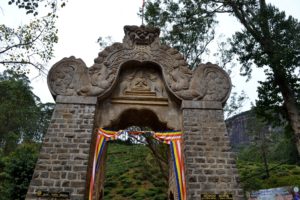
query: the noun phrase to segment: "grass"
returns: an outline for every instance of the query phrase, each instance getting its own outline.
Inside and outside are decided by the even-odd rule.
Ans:
[[[254,162],[247,162],[239,161],[238,166],[241,182],[243,187],[245,191],[252,191],[262,189],[274,188],[278,187],[291,186],[300,186],[300,166],[294,165],[271,163],[269,165],[270,173],[270,177],[267,177],[262,164]]]
[[[110,143],[108,149],[107,155],[106,176],[104,187],[104,199],[108,200],[167,200],[167,184],[163,179],[160,171],[156,163],[151,162],[147,162],[147,160],[153,160],[152,155],[148,148],[143,145],[128,145],[124,144]]]
[[[153,159],[152,155],[148,149],[148,148],[142,145],[130,145],[111,143],[108,148],[106,172],[105,189],[104,200],[163,200],[167,199],[167,183],[163,180],[159,169]],[[270,173],[270,177],[266,177],[262,163],[252,162],[238,161],[237,164],[240,175],[240,179],[244,190],[249,191],[287,186],[300,186],[300,166],[274,163],[270,163],[269,168],[271,169]]]

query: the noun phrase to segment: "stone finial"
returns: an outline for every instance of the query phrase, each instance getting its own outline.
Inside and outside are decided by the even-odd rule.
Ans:
[[[138,45],[148,45],[152,44],[155,40],[159,38],[160,30],[159,28],[146,26],[143,25],[139,27],[140,26],[130,26],[126,25],[128,26],[124,26],[125,37],[124,38],[124,43],[127,42],[129,42]]]
[[[72,96],[76,96],[81,84],[85,84],[84,85],[88,84],[87,68],[85,63],[80,59],[76,58],[72,56],[68,58],[64,58],[53,65],[49,72],[47,79],[49,88],[51,93],[55,97],[58,95]]]

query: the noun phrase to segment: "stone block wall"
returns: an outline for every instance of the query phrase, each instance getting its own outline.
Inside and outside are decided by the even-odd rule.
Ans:
[[[224,120],[221,102],[187,101],[182,102],[184,142],[183,149],[185,163],[187,190],[187,199],[190,200],[201,199],[201,194],[205,194],[209,193],[214,194],[222,194],[226,193],[233,194],[234,199],[243,199],[243,193],[238,183],[239,179],[235,161],[235,156],[231,151],[229,140]]]
[[[56,106],[47,133],[44,138],[43,143],[26,198],[27,200],[40,199],[49,199],[49,193],[58,194],[65,192],[70,195],[70,199],[75,200],[84,200],[86,184],[88,163],[89,159],[91,138],[93,131],[95,109],[96,101],[96,97],[70,97],[58,96],[56,100]],[[39,192],[43,192],[45,194],[45,198],[36,196]]]

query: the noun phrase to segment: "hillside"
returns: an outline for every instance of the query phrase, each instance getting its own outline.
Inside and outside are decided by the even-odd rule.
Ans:
[[[130,145],[114,143],[110,143],[109,146],[107,156],[107,165],[105,187],[105,200],[163,200],[167,199],[167,186],[163,179],[150,151],[144,145]],[[263,169],[263,165],[257,162],[252,162],[238,161],[238,167],[243,188],[248,191],[286,186],[300,186],[300,166],[283,164],[282,165],[274,163],[270,165],[270,177],[266,178]]]
[[[128,145],[124,144],[110,143],[108,148],[107,159],[107,164],[104,197],[105,200],[133,200],[131,199],[140,200],[163,200],[167,199],[167,186],[163,179],[154,159],[151,153],[148,148],[143,145]]]
[[[237,166],[238,166],[240,177],[240,179],[244,189],[247,191],[251,191],[255,190],[273,188],[287,186],[300,186],[300,166],[296,165],[292,165],[284,164],[273,163],[269,164],[270,176],[269,178],[266,177],[266,173],[264,172],[264,168],[261,163],[253,162],[249,162],[239,161]]]

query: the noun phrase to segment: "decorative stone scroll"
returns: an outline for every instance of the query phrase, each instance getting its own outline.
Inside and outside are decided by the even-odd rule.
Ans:
[[[217,101],[225,102],[229,95],[231,87],[230,79],[226,72],[216,65],[209,63],[200,65],[194,70],[190,70],[187,63],[182,55],[175,49],[165,45],[161,45],[159,41],[159,29],[142,26],[124,26],[125,36],[122,43],[115,43],[99,53],[92,67],[88,68],[82,60],[72,57],[63,59],[54,65],[50,71],[48,77],[48,85],[53,96],[61,95],[70,96],[102,96],[108,93],[114,87],[121,68],[123,64],[129,61],[139,61],[143,67],[143,63],[152,63],[160,66],[167,89],[177,97],[182,100],[194,100]]]
[[[77,59],[73,56],[69,58],[64,58],[52,66],[52,67],[49,72],[48,77],[48,86],[52,95],[56,97],[58,95],[72,96],[76,96],[79,94],[77,94],[82,84],[84,84],[82,85],[88,84],[89,80],[87,76],[87,72],[88,70],[85,63],[80,59]]]

